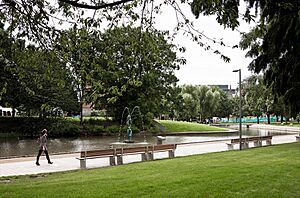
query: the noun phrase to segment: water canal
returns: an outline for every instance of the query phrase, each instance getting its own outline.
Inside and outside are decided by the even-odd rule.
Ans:
[[[68,138],[51,138],[51,134],[48,140],[48,147],[50,153],[69,153],[78,152],[84,150],[103,149],[107,149],[111,143],[116,142],[118,136],[107,136]],[[37,146],[36,139],[22,139],[22,140],[15,138],[0,138],[0,158],[12,157],[21,156],[31,156],[36,155],[38,147]],[[208,134],[189,136],[167,136],[163,144],[174,143],[203,142],[208,141],[220,140],[224,140],[234,138],[238,138],[238,133],[221,133],[219,134]],[[255,129],[248,129],[244,128],[242,133],[243,137],[252,136],[281,135],[285,135],[287,132],[278,131]],[[147,136],[147,142],[151,144],[156,144],[157,139],[156,136]],[[143,142],[145,137],[136,135],[132,138],[137,142]]]

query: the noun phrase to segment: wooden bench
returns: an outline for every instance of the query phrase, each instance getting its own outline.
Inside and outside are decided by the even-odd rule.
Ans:
[[[124,155],[128,155],[141,154],[141,160],[144,161],[148,160],[148,146],[144,146],[140,147],[136,147],[120,148],[116,149],[117,163],[117,165],[122,165],[123,163],[123,157]]]
[[[254,143],[254,147],[257,147],[262,146],[262,141],[266,141],[266,145],[271,145],[272,136],[260,136],[256,137],[253,137],[241,138],[241,142],[242,148],[243,149],[249,148],[249,143],[252,142]],[[240,143],[240,139],[238,138],[236,139],[231,139],[231,143],[227,143],[228,149],[229,150],[233,150],[235,144],[239,144]]]
[[[149,146],[148,149],[149,149],[148,152],[149,160],[153,160],[154,158],[154,153],[161,152],[162,152],[168,151],[168,157],[170,158],[174,158],[175,156],[175,150],[177,145],[175,144],[167,144],[163,145],[157,145]]]
[[[80,157],[75,159],[81,160],[80,161],[80,167],[82,168],[86,168],[86,160],[89,159],[101,158],[105,157],[109,157],[109,161],[111,166],[116,165],[115,162],[115,157],[117,157],[117,165],[122,165],[123,163],[123,156],[128,155],[132,155],[141,154],[141,159],[142,161],[153,160],[154,158],[154,153],[168,151],[168,154],[169,158],[174,158],[175,154],[176,144],[167,144],[165,145],[144,146],[138,147],[132,147],[116,148],[103,150],[83,151],[80,153]]]
[[[107,149],[105,150],[99,150],[85,151],[81,151],[80,153],[80,157],[75,159],[81,160],[80,161],[80,168],[86,168],[86,161],[87,159],[91,159],[100,158],[109,157],[109,162],[111,166],[114,166],[115,164],[116,149]]]

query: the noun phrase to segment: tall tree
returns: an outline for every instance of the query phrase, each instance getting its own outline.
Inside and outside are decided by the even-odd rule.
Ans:
[[[197,99],[196,101],[195,98],[193,98],[191,94],[187,93],[182,93],[183,101],[182,109],[180,109],[180,115],[181,119],[188,121],[190,121],[197,117],[198,113],[197,109],[198,109]]]
[[[233,111],[234,104],[232,96],[227,94],[226,92],[217,87],[212,88],[215,89],[219,92],[220,95],[220,99],[219,104],[216,110],[215,116],[221,117],[225,117],[229,118],[230,115],[232,115]]]
[[[174,71],[178,69],[180,65],[185,63],[186,60],[176,57],[176,46],[168,43],[165,39],[163,33],[151,30],[143,31],[139,28],[132,28],[127,26],[113,29],[107,31],[101,35],[101,39],[96,44],[97,67],[92,75],[92,88],[89,94],[89,100],[97,102],[105,108],[109,108],[113,112],[115,117],[119,117],[124,107],[130,107],[139,106],[143,113],[150,112],[157,116],[160,112],[159,105],[162,99],[169,99],[169,91],[175,87],[177,80]]]
[[[220,99],[220,95],[218,91],[217,90],[205,85],[194,86],[192,85],[186,85],[182,87],[182,91],[184,100],[188,105],[188,111],[192,111],[190,115],[196,117],[198,113],[199,119],[199,121],[202,122],[206,119],[211,117],[215,115],[216,112],[219,105]],[[195,112],[197,112],[196,114],[195,116]]]
[[[203,85],[202,86],[198,86],[196,90],[196,96],[198,100],[199,106],[199,117],[200,121],[202,121],[207,118],[214,116],[215,111],[216,111],[219,104],[220,96],[219,92],[216,90],[214,90],[210,87]]]
[[[86,98],[87,92],[92,84],[91,79],[92,74],[95,69],[96,65],[95,61],[99,52],[96,51],[95,43],[98,42],[97,34],[91,34],[87,28],[79,28],[74,27],[61,33],[57,43],[55,45],[58,54],[60,54],[60,57],[68,67],[70,71],[74,81],[73,82],[76,87],[77,92],[80,104],[80,120],[82,124],[83,118],[83,105],[88,102]]]
[[[270,118],[270,113],[274,113],[272,111],[274,100],[274,98],[269,89],[267,89],[267,88],[263,82],[263,78],[262,75],[253,75],[244,80],[243,85],[242,91],[244,94],[245,102],[248,108],[249,108],[249,112],[251,115],[255,115],[257,117],[257,121],[259,124],[259,117],[263,114],[265,114]],[[270,120],[269,118],[268,121],[270,124]]]

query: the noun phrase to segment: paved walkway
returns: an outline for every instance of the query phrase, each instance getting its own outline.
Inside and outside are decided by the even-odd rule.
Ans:
[[[50,156],[54,163],[50,165],[46,162],[45,156],[42,156],[40,162],[40,166],[35,166],[35,157],[16,158],[10,159],[0,159],[0,177],[7,176],[22,175],[44,173],[72,170],[80,169],[79,160],[74,159],[79,156],[79,153],[72,153],[74,154],[54,155]],[[221,141],[207,142],[188,144],[183,144],[178,146],[175,152],[175,156],[184,156],[214,152],[226,151],[227,147],[226,143],[229,143],[229,140],[223,140]],[[87,168],[93,168],[109,166],[109,162],[108,158],[101,158],[95,159],[87,160]],[[297,141],[294,134],[293,135],[273,136],[272,144],[280,144],[293,142]],[[125,164],[134,162],[141,161],[140,155],[130,155],[123,158]],[[168,157],[167,152],[163,152],[161,153],[156,153],[154,157],[155,159],[166,158]],[[235,149],[238,149],[239,145],[235,145]],[[250,144],[250,148],[254,145]]]
[[[261,129],[271,130],[282,131],[294,133],[295,132],[299,132],[300,134],[300,127],[294,127],[290,125],[291,126],[281,125],[276,125],[260,124],[253,124],[249,127],[252,129],[252,128]]]

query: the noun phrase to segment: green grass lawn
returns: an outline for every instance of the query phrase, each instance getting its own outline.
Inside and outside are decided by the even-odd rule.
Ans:
[[[300,197],[300,143],[280,145],[250,149],[242,151],[232,151],[199,155],[147,162],[111,167],[87,170],[82,170],[59,173],[43,174],[31,176],[24,176],[0,178],[0,197],[28,197],[32,198],[37,197],[143,197],[257,197]]]
[[[226,129],[217,127],[210,126],[193,122],[172,121],[167,120],[162,120],[158,121],[160,123],[165,127],[168,132],[182,132],[197,131],[201,132],[214,131],[226,131]]]

